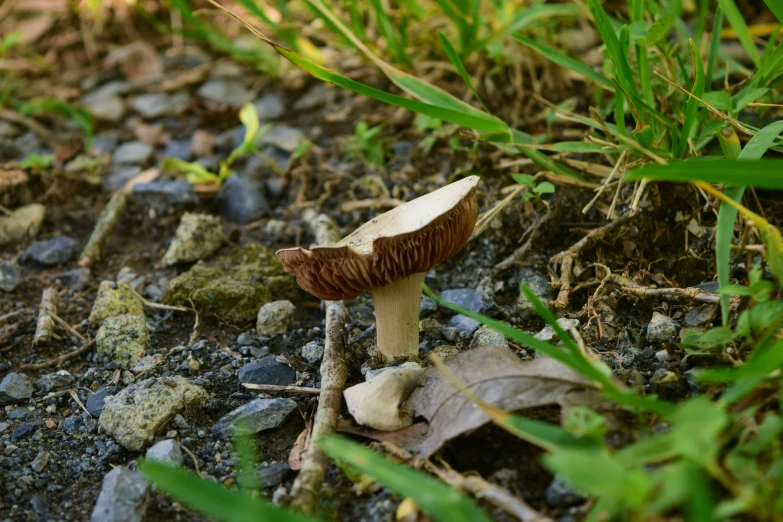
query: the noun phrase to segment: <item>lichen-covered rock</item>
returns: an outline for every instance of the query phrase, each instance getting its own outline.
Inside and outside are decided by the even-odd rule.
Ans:
[[[112,282],[108,281],[103,281],[100,286],[97,295],[89,320],[90,324],[93,328],[97,328],[103,323],[106,318],[119,315],[131,315],[145,318],[141,299],[130,288],[123,286],[119,286]]]
[[[164,303],[190,306],[191,301],[199,312],[215,316],[231,324],[246,325],[255,320],[259,309],[262,305],[275,299],[293,298],[296,288],[293,277],[285,274],[283,268],[272,251],[260,245],[250,244],[234,249],[226,255],[218,257],[211,261],[194,265],[190,270],[173,279],[168,285],[163,296]]]
[[[188,409],[200,407],[209,399],[207,392],[187,379],[179,376],[146,379],[132,385],[113,396],[106,397],[99,420],[101,427],[121,444],[129,450],[138,451],[153,441],[155,436],[173,416]]]
[[[289,300],[280,300],[265,304],[260,308],[257,318],[257,331],[259,335],[279,335],[285,333],[288,327],[293,321],[294,314],[296,310],[295,306]]]
[[[8,216],[0,217],[0,246],[15,244],[28,239],[35,237],[38,233],[45,217],[45,206],[36,203],[24,206],[17,209]]]
[[[133,366],[144,354],[149,341],[149,334],[146,324],[146,320],[142,317],[126,314],[106,318],[97,333],[96,338],[96,344],[99,352],[108,352],[118,367],[127,369]]]
[[[163,266],[170,266],[180,263],[194,262],[207,257],[213,253],[220,247],[222,240],[222,227],[218,218],[207,214],[185,213],[182,218],[171,243],[162,261]]]

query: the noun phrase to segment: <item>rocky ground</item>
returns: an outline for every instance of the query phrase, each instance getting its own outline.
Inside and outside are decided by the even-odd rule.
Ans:
[[[149,521],[201,519],[148,486],[133,470],[138,459],[146,456],[185,466],[227,486],[237,483],[237,465],[230,436],[233,425],[246,420],[257,434],[258,470],[265,496],[282,497],[293,481],[288,455],[315,412],[314,395],[250,392],[243,383],[319,387],[325,320],[320,301],[298,289],[272,254],[278,248],[313,242],[301,216],[308,211],[326,212],[346,234],[389,206],[389,199],[410,200],[470,171],[481,175],[479,209],[484,213],[507,195],[511,172],[537,170],[531,164],[515,170],[501,168],[495,149],[457,150],[441,138],[429,153],[419,147],[425,135],[414,129],[412,116],[301,78],[285,88],[233,63],[199,51],[173,57],[145,47],[141,56],[152,55],[161,69],[153,81],[122,65],[64,71],[56,88],[74,91],[99,122],[89,151],[73,145],[77,130],[70,124],[42,117],[43,130],[27,120],[0,120],[0,198],[11,214],[0,219],[0,355],[0,520],[127,520],[131,511]],[[712,223],[697,223],[698,202],[688,187],[651,186],[638,215],[592,244],[580,255],[580,273],[567,307],[559,312],[626,382],[673,400],[686,397],[695,385],[688,370],[706,362],[675,347],[684,327],[703,327],[715,319],[715,304],[682,300],[644,299],[618,286],[600,285],[595,264],[604,265],[643,286],[698,287],[711,296],[716,290],[709,243]],[[547,210],[540,202],[515,199],[458,256],[427,274],[426,283],[448,300],[552,340],[553,336],[518,291],[521,282],[549,301],[558,295],[551,287],[549,259],[607,222],[599,207],[582,214],[594,191],[562,183],[546,201],[553,215],[541,224],[530,252],[506,271],[494,268],[519,246],[522,233]],[[539,467],[537,449],[489,426],[447,444],[440,455],[458,471],[475,471],[515,493],[546,514],[568,520],[581,514],[582,498]],[[509,347],[522,359],[533,359],[530,352],[422,298],[420,352],[458,353],[481,343]],[[167,156],[194,161],[214,172],[245,136],[236,114],[245,101],[255,104],[261,122],[273,125],[258,141],[263,156],[241,157],[234,165],[236,173],[220,187],[194,186],[160,165]],[[392,521],[400,499],[382,490],[353,494],[350,481],[336,468],[329,469],[321,509],[342,521]],[[375,315],[368,295],[348,303],[349,385],[359,383],[383,365],[371,359]],[[111,195],[131,183],[126,208],[99,259],[89,268],[79,267],[80,254]],[[358,122],[383,123],[382,142],[387,158],[383,167],[370,165],[344,148]],[[43,291],[53,287],[55,321],[50,337],[34,343]],[[20,168],[17,162],[35,153],[56,155],[54,168]],[[40,366],[87,344],[95,342],[76,357]],[[619,211],[627,211],[633,192],[622,192]],[[557,410],[542,407],[532,414],[557,419]],[[765,208],[776,208],[762,192]]]

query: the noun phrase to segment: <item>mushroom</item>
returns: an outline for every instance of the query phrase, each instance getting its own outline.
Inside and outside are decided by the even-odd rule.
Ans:
[[[378,351],[388,360],[418,356],[418,324],[422,286],[426,272],[440,263],[450,258],[463,248],[473,231],[477,217],[476,188],[479,177],[470,176],[398,207],[371,220],[332,246],[313,246],[309,250],[299,247],[280,250],[276,253],[286,271],[292,273],[301,287],[312,294],[326,300],[349,300],[369,291],[375,306]]]

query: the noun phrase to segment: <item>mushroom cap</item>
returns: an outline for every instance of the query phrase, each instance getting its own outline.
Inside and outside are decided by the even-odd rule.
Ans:
[[[364,292],[383,286],[410,275],[427,271],[451,257],[464,247],[473,232],[478,213],[475,193],[479,176],[470,176],[393,209],[371,220],[332,246],[316,246],[306,249],[299,247],[280,250],[276,253],[286,271],[292,273],[301,287],[312,294],[326,300],[352,299]]]

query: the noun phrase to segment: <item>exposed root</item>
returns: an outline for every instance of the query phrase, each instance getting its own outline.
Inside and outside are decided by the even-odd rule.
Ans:
[[[642,299],[649,298],[659,298],[668,301],[690,300],[710,304],[720,304],[720,294],[707,292],[695,287],[681,288],[649,288],[635,283],[626,277],[618,274],[609,274],[606,279],[607,282],[616,285],[622,291],[626,293]]]
[[[554,308],[561,311],[567,307],[572,286],[572,270],[575,262],[578,258],[581,251],[599,241],[605,237],[612,231],[619,226],[633,219],[637,214],[628,214],[592,231],[566,250],[557,254],[550,259],[550,276],[552,280],[552,286],[559,289],[559,293],[553,304]],[[560,269],[560,275],[557,276],[558,265]]]
[[[510,268],[519,261],[523,259],[533,245],[533,242],[540,232],[541,227],[552,218],[554,214],[550,207],[542,218],[536,215],[535,221],[525,230],[522,236],[522,241],[527,235],[527,240],[506,259],[495,265],[495,270],[500,271],[505,270]]]
[[[452,487],[464,491],[478,499],[491,503],[522,522],[551,522],[551,519],[537,512],[521,499],[515,496],[511,492],[476,475],[465,476],[456,471],[443,461],[438,466],[426,459],[416,456],[392,443],[384,442],[373,444],[388,454],[406,463],[412,467],[433,474]]]
[[[116,191],[102,211],[97,221],[93,232],[83,250],[80,258],[79,265],[83,267],[90,268],[101,258],[103,247],[110,237],[118,224],[127,205],[128,195],[123,191]]]
[[[32,364],[25,364],[18,367],[19,370],[35,370],[53,366],[58,366],[66,361],[76,357],[92,348],[95,344],[95,340],[91,340],[86,344],[79,348],[67,353],[40,363]]]
[[[322,389],[318,388],[294,386],[295,385],[279,385],[259,384],[243,383],[242,386],[250,390],[265,392],[290,393],[298,393],[318,395],[322,394]]]
[[[52,316],[57,314],[57,294],[54,288],[50,287],[43,290],[40,306],[36,329],[32,344],[36,346],[49,343],[54,333],[55,322]]]

